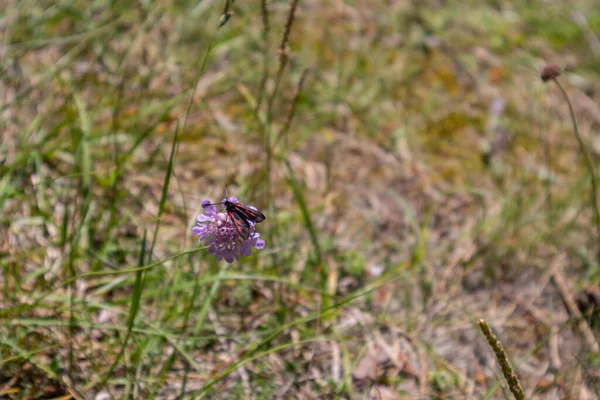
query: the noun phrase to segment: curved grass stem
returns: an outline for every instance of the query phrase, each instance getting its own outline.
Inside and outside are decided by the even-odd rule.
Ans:
[[[574,133],[579,144],[582,153],[583,153],[587,169],[590,177],[591,189],[592,191],[590,200],[592,204],[592,208],[594,213],[595,224],[597,229],[598,241],[600,244],[600,208],[598,204],[597,191],[597,181],[594,166],[590,155],[587,150],[579,131],[572,104],[566,92],[560,83],[556,78],[551,79],[556,83],[568,105]]]

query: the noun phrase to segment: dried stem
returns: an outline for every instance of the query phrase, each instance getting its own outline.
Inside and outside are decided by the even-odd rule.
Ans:
[[[485,337],[495,353],[503,374],[515,399],[520,400],[524,400],[525,396],[516,374],[510,366],[506,353],[501,343],[492,332],[486,321],[481,318],[478,322],[480,328]]]
[[[265,43],[268,41],[268,37],[270,29],[269,18],[269,13],[267,5],[267,0],[261,0],[261,9],[263,28],[263,39]]]
[[[270,42],[269,40],[270,24],[269,19],[270,21],[269,11],[267,5],[267,0],[261,0],[261,11],[263,30],[262,29],[263,51],[263,58],[262,73],[261,80],[259,86],[259,93],[257,99],[255,110],[255,114],[257,115],[261,105],[264,95],[266,84],[268,78],[269,54],[269,47]]]
[[[292,0],[279,49],[280,61],[278,71],[275,80],[275,86],[269,100],[266,115],[266,122],[263,127],[264,137],[264,145],[266,156],[265,166],[267,197],[269,199],[268,208],[272,215],[275,214],[273,207],[273,203],[270,199],[272,198],[271,193],[271,178],[272,148],[272,144],[270,131],[271,127],[274,100],[277,94],[288,59],[286,48],[294,18],[298,0]],[[269,239],[273,239],[271,235]],[[256,110],[258,112],[258,105]]]
[[[552,275],[555,284],[565,304],[569,311],[578,321],[579,328],[590,350],[596,352],[600,352],[600,345],[594,336],[593,332],[578,308],[576,301],[571,293],[565,280],[559,268]]]
[[[302,73],[298,82],[296,91],[291,107],[290,112],[289,112],[284,126],[279,133],[273,145],[276,146],[281,138],[285,136],[289,130],[292,121],[295,114],[296,107],[307,75],[308,69],[305,68]]]
[[[288,14],[288,18],[286,22],[284,33],[279,47],[280,53],[280,63],[283,64],[284,62],[284,57],[287,58],[285,52],[288,40],[289,40],[289,36],[294,19],[297,6],[298,0],[292,0],[292,2],[290,5],[290,9]]]
[[[297,8],[298,0],[292,0],[289,11],[288,16],[279,49],[279,66],[275,81],[275,87],[269,101],[267,116],[269,121],[271,116],[273,103],[279,88],[284,70],[287,64],[289,57],[287,49],[287,44],[295,16],[295,13]]]

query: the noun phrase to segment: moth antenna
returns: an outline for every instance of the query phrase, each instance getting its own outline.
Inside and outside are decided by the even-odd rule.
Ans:
[[[225,184],[226,196],[227,200],[229,199],[228,192],[228,187],[227,189],[228,184]]]

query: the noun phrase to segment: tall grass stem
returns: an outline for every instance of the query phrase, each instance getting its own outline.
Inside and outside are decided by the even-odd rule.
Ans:
[[[586,167],[590,176],[591,190],[592,191],[590,200],[592,204],[592,208],[594,213],[594,217],[598,238],[596,243],[600,243],[600,207],[598,203],[597,182],[595,170],[592,159],[588,151],[580,134],[577,123],[572,104],[565,90],[556,77],[552,79],[556,84],[560,90],[568,106],[573,127],[574,134],[579,144],[581,152],[584,156]]]

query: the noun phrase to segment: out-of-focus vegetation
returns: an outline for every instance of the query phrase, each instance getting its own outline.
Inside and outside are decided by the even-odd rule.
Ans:
[[[600,398],[600,278],[598,228],[594,222],[589,169],[572,127],[568,106],[556,82],[542,82],[539,73],[547,62],[564,67],[559,79],[571,101],[581,137],[595,171],[600,157],[600,10],[595,1],[316,1],[111,1],[105,0],[5,1],[0,6],[0,395],[13,398],[324,398],[507,398],[511,395],[493,354],[476,325],[484,317],[503,344],[528,398]],[[222,200],[225,186],[244,203],[257,205],[268,217],[258,228],[267,248],[230,265],[217,263],[190,235],[203,199]]]

